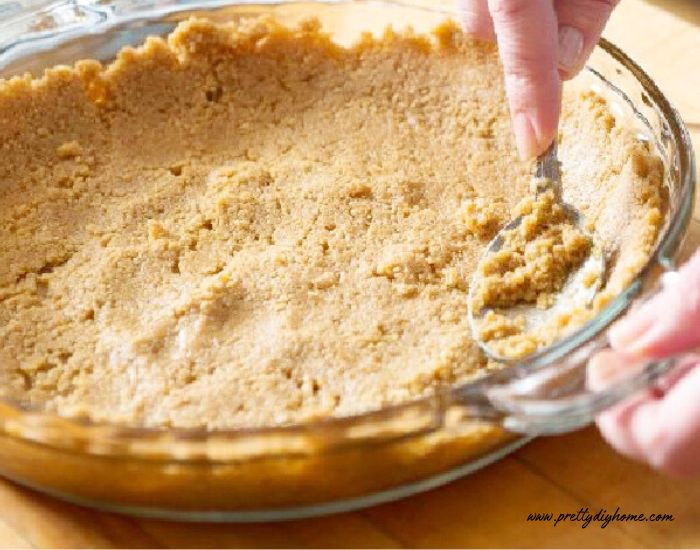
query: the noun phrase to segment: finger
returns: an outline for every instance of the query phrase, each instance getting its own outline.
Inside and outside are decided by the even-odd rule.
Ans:
[[[619,353],[609,349],[596,353],[589,361],[587,367],[586,385],[591,391],[598,392],[606,389],[623,378],[627,378],[637,371],[641,369],[644,363],[641,361],[633,361]]]
[[[558,72],[557,49],[557,25],[552,0],[489,0],[488,4],[493,22],[505,75],[505,82],[517,146],[522,158],[531,158],[543,152],[555,137],[559,117],[561,97],[561,82]]]
[[[641,308],[638,312],[634,312],[613,327],[610,332],[610,340],[613,347],[617,350],[632,356],[642,356],[652,358],[659,358],[694,349],[700,345],[700,250],[694,255],[664,287],[660,293]]]
[[[648,391],[643,391],[606,411],[597,417],[596,422],[604,438],[608,443],[620,453],[630,458],[639,460],[643,458],[641,450],[627,428],[630,418],[638,407],[652,397]],[[600,391],[607,388],[612,383],[620,377],[620,373],[629,369],[628,360],[618,353],[609,350],[598,353],[588,362],[587,383],[588,388],[594,391]]]
[[[596,423],[604,440],[619,453],[633,460],[643,461],[645,458],[643,453],[629,429],[630,420],[637,409],[650,400],[650,396],[644,393],[627,400],[623,405],[619,405],[609,411],[604,412],[596,418]]]
[[[696,358],[691,368],[685,369],[685,375],[678,379],[662,398],[649,401],[637,409],[630,419],[629,430],[647,461],[653,466],[669,474],[680,476],[694,475],[700,471],[697,458],[700,451],[700,391],[700,369]]]
[[[555,5],[559,26],[558,33],[559,49],[558,64],[561,76],[568,79],[576,75],[582,68],[597,43],[612,12],[619,0],[556,0]]]
[[[700,470],[696,458],[700,448],[700,401],[696,398],[700,390],[700,370],[697,357],[684,362],[657,383],[655,387],[644,391],[599,416],[597,422],[603,436],[615,449],[631,458],[645,461],[669,474],[680,475],[692,475]],[[622,356],[617,355],[619,361],[625,360]]]
[[[495,37],[493,26],[493,22],[489,13],[487,0],[461,0],[458,4],[461,18],[466,32],[477,38],[484,40],[493,40]]]

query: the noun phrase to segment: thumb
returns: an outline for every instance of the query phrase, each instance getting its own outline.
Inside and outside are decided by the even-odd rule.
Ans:
[[[532,158],[546,149],[555,137],[559,116],[561,96],[561,81],[558,73],[557,50],[557,22],[552,0],[529,0],[523,1],[501,0],[489,0],[488,4],[492,18],[505,75],[505,83],[517,145],[522,158]]]
[[[662,291],[638,310],[615,325],[610,332],[610,338],[613,348],[628,355],[658,358],[692,350],[700,345],[700,249],[693,256],[664,287]]]
[[[581,70],[599,39],[612,11],[617,4],[619,0],[556,0],[555,4],[559,27],[558,31],[559,51],[558,65],[562,77],[566,79],[573,77]]]

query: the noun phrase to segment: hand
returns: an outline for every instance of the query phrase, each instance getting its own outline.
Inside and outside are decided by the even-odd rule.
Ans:
[[[522,158],[531,158],[543,152],[555,137],[560,113],[562,80],[575,76],[583,66],[598,40],[609,17],[618,0],[459,0],[466,31],[482,39],[497,39],[505,76],[505,82],[517,146]]]
[[[598,426],[606,440],[620,452],[632,458],[644,461],[671,475],[700,475],[700,355],[689,355],[672,372],[651,388],[606,412],[598,418]],[[658,295],[612,328],[610,338],[613,350],[599,354],[589,363],[589,386],[593,389],[601,389],[612,379],[630,370],[630,365],[692,351],[700,346],[700,249]]]

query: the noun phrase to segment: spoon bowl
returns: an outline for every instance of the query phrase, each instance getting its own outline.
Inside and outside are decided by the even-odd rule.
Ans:
[[[507,236],[521,226],[524,216],[518,216],[505,225],[496,235],[487,246],[472,277],[468,298],[468,318],[473,338],[488,357],[500,362],[509,362],[522,357],[517,355],[511,357],[497,351],[491,342],[484,339],[482,331],[482,323],[489,312],[495,312],[508,321],[523,323],[523,334],[532,334],[557,317],[572,311],[589,306],[601,288],[606,270],[606,261],[603,249],[586,227],[584,216],[576,208],[562,201],[559,162],[557,156],[557,145],[555,141],[537,160],[532,189],[536,198],[547,192],[552,191],[557,202],[564,212],[568,222],[590,241],[591,247],[586,259],[570,273],[564,283],[553,296],[547,307],[542,307],[536,303],[516,303],[510,306],[493,308],[476,305],[476,296],[483,279],[481,266],[495,254],[501,251],[507,240]]]

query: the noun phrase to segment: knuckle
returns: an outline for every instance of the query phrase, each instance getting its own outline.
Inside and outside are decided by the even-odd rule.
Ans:
[[[516,63],[511,63],[504,69],[506,85],[514,103],[520,103],[555,101],[558,95],[559,83],[556,67],[549,68],[527,56],[518,56]]]
[[[543,77],[553,70],[543,64],[542,61],[536,54],[525,51],[517,51],[509,54],[512,61],[503,66],[505,75],[519,85],[535,85],[540,84],[544,81]]]
[[[608,16],[612,10],[616,7],[620,0],[579,0],[574,2],[572,8],[576,9],[582,13],[582,15],[588,13],[602,13]]]
[[[527,111],[531,107],[534,102],[533,97],[536,89],[535,80],[530,74],[524,74],[519,70],[506,71],[506,85],[508,92],[510,107],[514,113],[519,113]]]
[[[557,4],[557,14],[560,24],[572,26],[584,31],[589,31],[594,30],[597,32],[602,29],[618,2],[617,0],[573,0]]]
[[[592,10],[599,11],[606,13],[610,13],[616,6],[619,2],[619,0],[587,0],[588,7]]]
[[[494,19],[501,20],[511,20],[519,18],[523,13],[527,11],[532,0],[489,0],[489,8]]]

